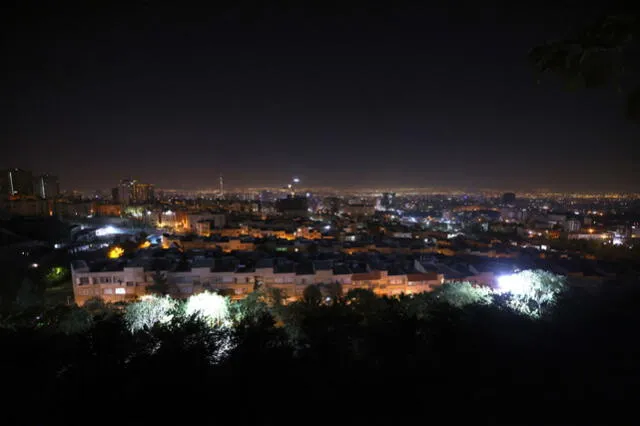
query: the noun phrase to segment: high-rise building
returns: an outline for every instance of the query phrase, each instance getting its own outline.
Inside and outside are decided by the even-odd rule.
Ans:
[[[386,192],[382,194],[382,196],[381,203],[380,203],[383,208],[388,209],[392,208],[394,205],[396,194],[394,193],[390,193]]]
[[[48,174],[44,174],[37,177],[35,183],[35,189],[37,195],[44,199],[52,199],[57,197],[60,193],[59,180],[57,176],[53,176]]]
[[[111,190],[112,201],[115,203],[119,203],[119,188],[117,187],[113,188]]]
[[[2,172],[2,178],[0,178],[0,184],[3,194],[14,196],[29,196],[34,194],[34,185],[32,172],[16,168],[12,168]]]
[[[134,181],[133,188],[133,202],[138,203],[152,203],[154,200],[154,190],[153,185],[149,184],[141,183]]]
[[[118,187],[117,202],[126,205],[141,203],[151,203],[154,199],[154,190],[153,185],[149,184],[141,183],[135,180],[127,179],[122,179]]]
[[[132,203],[133,195],[133,186],[135,181],[128,179],[122,179],[118,187],[118,200],[121,204],[128,205]]]

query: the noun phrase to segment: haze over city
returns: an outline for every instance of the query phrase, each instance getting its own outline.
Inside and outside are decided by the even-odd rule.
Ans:
[[[613,91],[568,92],[550,78],[539,83],[527,55],[531,47],[562,35],[595,16],[584,4],[577,9],[569,1],[503,5],[438,2],[418,7],[346,7],[311,13],[303,7],[288,9],[230,6],[206,12],[134,2],[124,10],[114,5],[102,8],[43,5],[40,9],[22,2],[7,10],[3,27],[8,45],[3,110],[6,124],[2,136],[8,151],[0,167],[18,167],[59,175],[64,189],[89,190],[112,187],[125,176],[153,183],[159,188],[199,189],[215,187],[220,173],[231,188],[278,186],[299,175],[307,187],[331,186],[338,188],[385,187],[492,188],[512,190],[638,191],[640,171],[633,163],[638,154],[638,126],[624,120],[621,98]]]

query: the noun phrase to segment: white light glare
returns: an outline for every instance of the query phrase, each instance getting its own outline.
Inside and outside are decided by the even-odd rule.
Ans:
[[[189,297],[186,303],[185,311],[188,316],[195,315],[201,317],[212,325],[222,325],[226,324],[229,318],[229,310],[227,301],[224,297],[214,293],[205,292]]]
[[[109,235],[118,234],[119,230],[114,227],[110,225],[105,227],[97,229],[95,232],[97,237],[98,236],[105,236]]]
[[[526,293],[529,288],[531,283],[524,277],[520,274],[513,274],[509,275],[505,275],[498,277],[498,281],[499,291],[506,293],[510,293],[514,295],[521,295]]]

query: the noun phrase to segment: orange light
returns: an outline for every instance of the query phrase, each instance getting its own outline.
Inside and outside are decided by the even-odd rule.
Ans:
[[[151,244],[150,241],[147,240],[145,241],[139,245],[140,250],[141,249],[144,249],[150,247]]]
[[[112,259],[116,259],[120,257],[124,254],[124,249],[118,246],[114,246],[109,250],[107,254],[108,258]]]

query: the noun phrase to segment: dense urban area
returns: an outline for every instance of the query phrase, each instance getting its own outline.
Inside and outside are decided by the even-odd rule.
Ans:
[[[133,0],[122,2],[7,1],[1,9],[3,50],[0,220],[0,425],[344,425],[637,425],[640,394],[640,156],[639,1],[433,2],[276,2],[272,1],[168,2]]]
[[[42,420],[62,414],[70,402],[81,407],[98,400],[116,410],[134,400],[141,406],[174,402],[171,393],[183,395],[174,403],[204,404],[210,400],[234,410],[239,423],[255,420],[274,422],[291,406],[305,406],[313,421],[332,418],[338,406],[370,411],[360,404],[375,402],[385,407],[379,418],[391,417],[398,407],[463,397],[482,406],[515,392],[522,397],[512,410],[525,410],[528,401],[549,389],[542,409],[528,415],[531,422],[556,411],[560,424],[571,409],[556,395],[577,392],[575,401],[600,401],[626,394],[639,374],[635,358],[640,348],[630,333],[635,331],[640,267],[640,197],[636,194],[606,194],[436,191],[424,189],[342,191],[310,186],[295,177],[280,187],[226,191],[222,175],[217,188],[205,191],[163,190],[134,179],[123,179],[111,190],[87,194],[61,191],[58,176],[10,168],[0,175],[2,193],[0,227],[2,281],[0,331],[3,342],[3,374],[22,376],[15,393],[28,392],[43,405]],[[604,374],[594,363],[599,357],[616,363],[617,372]],[[273,399],[251,392],[264,384],[280,397]],[[482,415],[482,420],[506,420],[507,411]],[[461,380],[474,385],[455,386]]]

